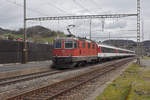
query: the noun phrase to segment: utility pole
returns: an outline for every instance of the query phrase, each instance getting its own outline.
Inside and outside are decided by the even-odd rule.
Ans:
[[[141,50],[140,46],[141,48],[140,44],[141,46],[140,41],[141,43],[140,38],[140,21],[141,23],[140,18],[140,10],[141,12],[140,8],[141,10],[140,5],[140,0],[137,0],[137,64],[140,64],[140,59],[141,53],[139,52],[141,52],[140,48]]]
[[[23,58],[22,63],[27,63],[28,57],[27,49],[27,45],[26,38],[27,36],[26,32],[27,34],[26,25],[26,0],[24,0],[24,32],[23,37],[24,35],[24,41],[23,46],[24,44],[23,49]]]
[[[109,46],[111,44],[110,41],[110,31],[109,34]]]
[[[91,32],[92,28],[91,30],[92,19],[90,19],[90,33],[89,31],[90,34],[89,35],[91,41],[91,35],[92,33]]]
[[[110,31],[109,33],[109,41],[110,39]]]
[[[142,19],[142,49],[141,47],[142,51],[142,58],[144,55],[144,19]]]
[[[102,19],[102,32],[104,32],[105,23],[105,19]]]

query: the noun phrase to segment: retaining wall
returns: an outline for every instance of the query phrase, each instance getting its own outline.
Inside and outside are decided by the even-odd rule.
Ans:
[[[22,62],[23,58],[22,60],[23,56],[23,42],[16,41],[4,40],[0,40],[0,64],[9,63],[18,63]],[[53,45],[51,44],[41,44],[31,43],[27,43],[28,51],[28,61],[38,61],[47,60],[51,60],[52,56]]]

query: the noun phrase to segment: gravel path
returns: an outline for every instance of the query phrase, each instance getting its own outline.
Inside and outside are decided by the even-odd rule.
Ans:
[[[120,75],[121,75],[122,72],[127,68],[128,68],[129,64],[132,64],[130,63],[128,64],[127,64],[108,73],[104,75],[99,77],[100,78],[97,78],[91,82],[86,83],[84,86],[80,86],[77,90],[72,90],[60,97],[54,100],[95,100],[96,97],[101,94],[106,86]]]
[[[150,66],[150,60],[141,59],[141,64],[145,66]]]
[[[144,71],[146,71],[150,70],[150,60],[141,59],[141,67],[142,65],[141,69],[142,67]]]
[[[99,82],[98,80],[96,84],[98,84],[94,87],[96,87],[94,91],[86,98],[83,100],[95,100],[97,96],[99,96],[104,90],[108,85],[109,84],[123,73],[133,62],[136,62],[134,61],[132,62],[131,62],[121,67],[116,69],[116,70],[111,71],[113,72],[107,73],[103,78],[102,76],[102,81],[100,78]]]
[[[32,62],[25,64],[7,64],[9,65],[5,64],[0,64],[0,72],[12,71],[17,70],[21,70],[31,68],[35,68],[43,66],[44,67],[48,67],[46,66],[50,67],[48,66],[52,65],[52,61],[40,61],[38,62]]]

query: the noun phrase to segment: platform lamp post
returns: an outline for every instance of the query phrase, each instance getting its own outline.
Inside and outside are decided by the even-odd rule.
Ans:
[[[23,46],[23,58],[22,56],[23,60],[22,58],[22,63],[25,63],[23,64],[27,63],[28,58],[27,47],[27,43],[26,39],[27,35],[26,32],[27,34],[26,25],[26,0],[24,0],[24,32],[23,37],[24,35]]]

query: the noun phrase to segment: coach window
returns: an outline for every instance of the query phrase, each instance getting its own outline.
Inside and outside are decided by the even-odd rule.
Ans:
[[[69,41],[65,41],[65,48],[73,48],[73,41],[71,40],[67,40]]]
[[[62,41],[60,40],[56,40],[55,43],[55,48],[62,48]]]
[[[104,47],[101,47],[101,50],[104,54]]]
[[[88,44],[88,48],[91,48],[91,44],[89,42]]]
[[[85,41],[82,42],[82,47],[85,48]]]

